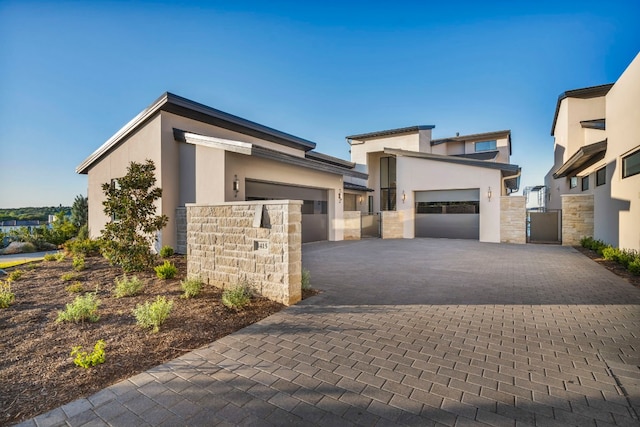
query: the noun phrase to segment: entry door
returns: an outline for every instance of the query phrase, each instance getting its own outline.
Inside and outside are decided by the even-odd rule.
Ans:
[[[456,190],[439,190],[416,192],[415,197],[416,201],[415,228],[415,237],[451,238],[458,239],[470,239],[479,240],[479,189],[458,189]]]
[[[246,200],[303,200],[302,213],[302,243],[327,240],[328,238],[327,190],[312,188],[247,180],[245,184]]]

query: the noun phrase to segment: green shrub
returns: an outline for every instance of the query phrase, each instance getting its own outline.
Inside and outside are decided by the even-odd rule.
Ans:
[[[75,280],[79,277],[78,276],[77,274],[73,272],[68,272],[70,273],[65,273],[61,275],[61,279],[64,281],[68,281]]]
[[[628,268],[629,264],[636,260],[640,255],[637,251],[629,249],[622,249],[619,254],[618,256],[618,260],[617,261],[626,268]]]
[[[309,270],[303,268],[302,270],[301,277],[301,287],[303,290],[307,290],[311,289],[310,278],[311,280],[311,275]]]
[[[83,285],[80,281],[76,281],[66,287],[65,288],[66,291],[72,293],[79,293],[84,291],[84,289]]]
[[[630,272],[635,275],[640,275],[640,257],[638,258],[628,264],[628,267],[627,267]]]
[[[138,304],[133,312],[137,322],[142,328],[152,328],[152,333],[157,333],[161,325],[165,322],[171,311],[173,304],[173,300],[168,300],[163,296],[158,296],[152,304],[148,301],[143,304]]]
[[[203,284],[201,280],[197,278],[192,278],[181,281],[181,288],[184,292],[181,298],[190,298],[198,296],[201,291]]]
[[[103,340],[98,340],[94,346],[93,350],[90,354],[85,351],[81,351],[82,347],[78,346],[73,347],[70,355],[75,356],[74,363],[77,366],[85,368],[88,368],[105,362],[105,344]]]
[[[48,253],[44,255],[44,261],[51,262],[56,260],[56,254],[50,253]]]
[[[14,302],[15,298],[15,294],[11,290],[11,280],[5,281],[0,281],[0,308],[7,308]]]
[[[88,293],[83,296],[77,296],[73,302],[69,304],[67,304],[65,310],[58,313],[57,322],[73,322],[75,323],[83,321],[95,322],[99,320],[98,310],[100,303],[95,293]]]
[[[79,271],[81,271],[85,269],[85,259],[83,255],[75,255],[73,259],[73,266],[74,270]]]
[[[80,240],[84,240],[89,239],[89,233],[88,226],[86,223],[78,228],[78,232],[76,238],[76,239]]]
[[[47,261],[55,261],[60,262],[64,260],[66,256],[63,252],[58,252],[54,253],[48,253],[44,255],[44,260]]]
[[[120,278],[116,278],[115,281],[116,284],[114,292],[114,296],[118,298],[136,295],[141,291],[144,286],[144,284],[139,280],[137,276],[133,276],[129,279],[125,274]]]
[[[174,255],[174,250],[172,247],[168,246],[163,246],[160,251],[160,253],[159,253],[162,258],[166,258],[171,256]]]
[[[17,270],[14,270],[8,274],[8,280],[11,281],[16,281],[21,279],[23,274],[23,271],[19,269],[15,269]]]
[[[75,256],[80,255],[87,257],[100,256],[101,242],[97,240],[87,238],[85,239],[75,238],[77,239],[71,240],[64,244],[64,247],[66,251]]]
[[[169,261],[165,261],[163,265],[158,266],[154,267],[158,278],[165,279],[169,279],[174,277],[177,273],[177,269],[174,264]]]
[[[619,250],[610,246],[608,246],[603,248],[601,252],[604,259],[615,261],[617,261],[617,254]]]
[[[222,298],[222,303],[227,307],[232,309],[239,310],[243,308],[250,302],[251,298],[251,291],[247,283],[245,282],[231,288],[227,289],[223,291]]]

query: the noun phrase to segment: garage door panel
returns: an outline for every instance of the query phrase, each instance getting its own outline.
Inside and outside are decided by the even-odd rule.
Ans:
[[[451,214],[447,215],[441,214],[417,214],[416,217],[415,229],[416,237],[450,238],[459,239],[479,239],[479,215],[475,214]]]
[[[416,202],[415,227],[415,237],[423,237],[469,239],[479,240],[479,189],[459,189],[457,190],[439,190],[416,192],[415,197]]]

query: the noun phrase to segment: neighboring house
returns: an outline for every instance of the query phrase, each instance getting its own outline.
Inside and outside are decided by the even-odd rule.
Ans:
[[[372,190],[366,203],[360,210],[367,213],[381,212],[381,227],[383,237],[411,238],[418,237],[438,237],[475,239],[488,242],[500,242],[500,196],[506,196],[518,190],[520,169],[517,165],[509,164],[511,152],[511,134],[509,130],[431,140],[432,125],[402,128],[348,136],[347,140],[351,147],[351,159],[356,165],[356,169],[366,171],[369,175],[367,181],[350,178],[347,182]]]
[[[302,241],[341,240],[363,236],[377,234],[382,225],[383,237],[408,238],[427,236],[438,237],[470,238],[493,242],[500,242],[500,197],[517,190],[520,167],[508,163],[511,152],[511,132],[506,131],[431,140],[431,126],[422,126],[350,136],[352,162],[315,152],[314,143],[166,92],[150,106],[128,123],[77,167],[76,172],[88,175],[89,233],[95,238],[110,219],[104,215],[102,184],[111,182],[124,175],[130,162],[150,159],[156,164],[157,185],[164,191],[157,205],[157,213],[168,215],[169,223],[158,237],[158,246],[169,245],[181,252],[186,251],[186,220],[183,209],[186,203],[206,204],[277,199],[302,200]],[[382,210],[382,222],[370,221],[370,231],[365,230],[368,220]]]
[[[558,99],[551,132],[554,137],[554,164],[544,179],[548,191],[548,209],[563,209],[563,195],[584,195],[586,203],[593,203],[592,215],[581,215],[583,221],[590,222],[581,234],[590,235],[607,243],[622,248],[640,250],[640,55],[638,55],[615,83],[567,91],[561,94]],[[583,226],[579,224],[571,225],[574,229]]]
[[[5,221],[0,221],[0,231],[7,233],[13,230],[17,230],[23,227],[26,227],[30,233],[33,229],[48,223],[46,221],[32,220],[7,220]]]
[[[103,226],[111,219],[104,215],[102,202],[104,198],[101,185],[125,175],[130,162],[152,160],[156,167],[157,186],[163,189],[162,197],[157,203],[157,214],[167,214],[169,221],[158,239],[158,246],[168,245],[184,252],[186,235],[179,241],[178,231],[181,212],[186,203],[209,204],[250,200],[287,199],[303,200],[302,213],[302,242],[321,240],[343,240],[342,218],[343,176],[366,178],[366,174],[355,170],[355,165],[349,162],[314,152],[315,143],[282,132],[206,106],[170,93],[165,93],[114,135],[77,167],[76,172],[88,175],[89,229],[91,237],[98,237]]]

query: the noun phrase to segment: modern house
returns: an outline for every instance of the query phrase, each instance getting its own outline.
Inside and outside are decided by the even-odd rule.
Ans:
[[[544,179],[548,190],[548,209],[563,209],[563,242],[573,244],[582,236],[590,236],[621,248],[640,250],[640,138],[640,55],[638,55],[615,83],[566,91],[558,97],[551,133],[554,138],[554,164]],[[571,216],[572,204],[581,206],[579,212]]]
[[[517,165],[509,164],[511,152],[511,132],[507,130],[439,139],[431,139],[432,124],[380,131],[348,136],[347,140],[351,147],[351,159],[357,169],[367,171],[369,179],[344,178],[347,182],[371,189],[366,205],[366,212],[373,214],[380,211],[382,237],[404,238],[425,237],[457,238],[472,239],[489,242],[501,242],[500,211],[500,196],[506,196],[518,190],[520,169]]]
[[[349,136],[347,140],[351,146],[351,162],[315,152],[315,143],[209,107],[170,93],[165,93],[115,134],[77,167],[76,172],[88,175],[89,225],[90,235],[96,237],[110,219],[103,214],[101,184],[112,182],[124,175],[130,162],[152,160],[156,166],[157,184],[164,191],[156,212],[168,215],[169,223],[158,237],[158,246],[169,245],[181,252],[186,251],[186,229],[185,204],[218,204],[227,202],[287,199],[302,200],[302,242],[351,239],[370,234],[390,238],[436,237],[469,238],[492,242],[500,242],[500,197],[517,190],[520,167],[508,163],[511,152],[511,133],[504,131],[431,140],[432,126],[420,126]]]

